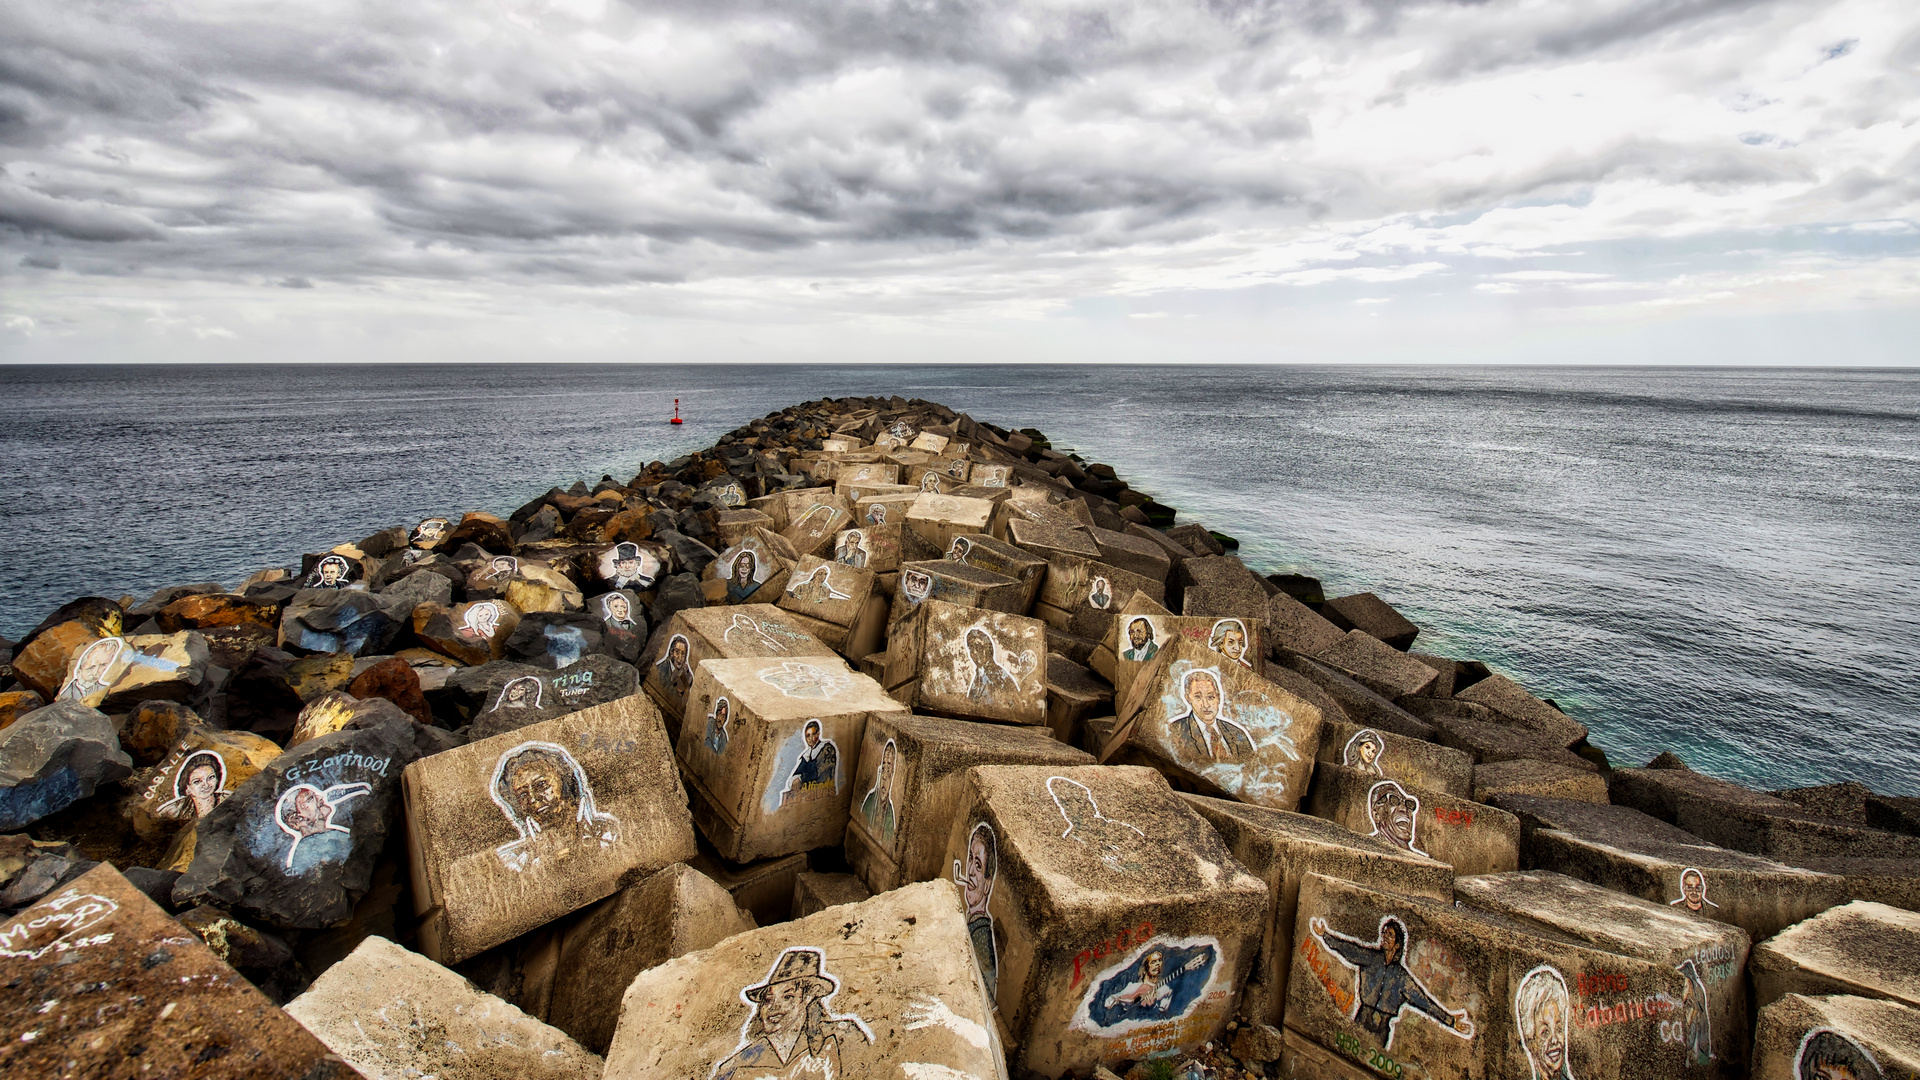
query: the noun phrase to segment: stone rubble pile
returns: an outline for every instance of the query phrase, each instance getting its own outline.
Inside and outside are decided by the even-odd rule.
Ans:
[[[1235,544],[1046,439],[902,398],[812,401],[752,422],[696,455],[543,495],[504,518],[477,511],[388,529],[225,585],[184,584],[143,599],[84,596],[54,611],[0,659],[0,1072],[7,1076],[755,1078],[1236,1078],[1918,1080],[1920,1067],[1920,802],[1845,784],[1763,793],[1693,772],[1669,753],[1640,768],[1615,768],[1577,719],[1480,662],[1419,651],[1419,628],[1375,594],[1327,597],[1316,579],[1250,570]]]

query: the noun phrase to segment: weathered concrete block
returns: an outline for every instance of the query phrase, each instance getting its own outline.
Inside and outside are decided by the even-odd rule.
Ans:
[[[1387,698],[1419,695],[1428,691],[1438,678],[1438,672],[1362,631],[1354,630],[1320,652],[1315,658]]]
[[[855,797],[845,842],[848,861],[867,886],[878,894],[907,884],[946,876],[948,834],[964,795],[964,771],[978,765],[1044,765],[1064,767],[1094,764],[1092,756],[1052,738],[1044,730],[896,713],[871,717],[861,748],[853,786]]]
[[[1516,683],[1502,675],[1494,674],[1455,694],[1455,699],[1485,706],[1515,724],[1569,748],[1588,736],[1588,729],[1552,706],[1528,693]]]
[[[1021,586],[1021,597],[1016,605],[1004,608],[1023,615],[1032,604],[1047,568],[1046,560],[1008,542],[981,533],[955,536],[943,553],[944,558],[965,564],[1018,581]]]
[[[1750,1048],[1745,969],[1751,941],[1740,928],[1692,917],[1664,904],[1639,899],[1552,872],[1538,870],[1463,877],[1454,882],[1457,902],[1619,954],[1674,968],[1686,979],[1687,995],[1671,1020],[1662,1021],[1662,1039],[1685,1042],[1692,1067],[1713,1063],[1715,1072],[1728,1077],[1744,1076]],[[1591,988],[1577,987],[1583,997]]]
[[[1473,775],[1473,799],[1483,803],[1498,795],[1509,794],[1532,795],[1602,804],[1609,802],[1607,780],[1596,772],[1560,763],[1528,758],[1480,764],[1475,767]]]
[[[1753,1080],[1920,1080],[1920,1011],[1890,1001],[1842,995],[1813,997],[1789,994],[1759,1010],[1753,1045]]]
[[[1005,612],[1014,615],[1024,615],[1026,608],[1023,603],[1024,588],[1017,579],[957,561],[906,561],[900,565],[900,575],[888,616],[889,626],[896,628],[911,620],[919,606],[931,599],[955,606]]]
[[[854,874],[804,872],[796,876],[792,906],[794,918],[802,918],[830,907],[862,902],[871,898],[873,892]]]
[[[1323,764],[1316,772],[1308,805],[1309,813],[1336,822],[1357,833],[1381,839],[1398,849],[1447,863],[1463,874],[1495,873],[1519,868],[1520,823],[1514,815],[1467,799],[1379,777],[1344,766]]]
[[[423,953],[451,965],[600,899],[640,876],[694,856],[693,832],[670,746],[655,706],[637,695],[446,751],[413,763],[404,774],[415,907],[422,920],[418,936]]]
[[[746,604],[734,607],[682,609],[656,635],[656,642],[649,651],[651,661],[644,668],[644,690],[660,707],[670,736],[677,739],[680,719],[685,711],[686,697],[699,663],[707,659],[778,658],[813,656],[833,657],[835,652],[772,604]]]
[[[723,858],[742,862],[837,843],[845,833],[852,790],[850,753],[859,745],[870,716],[905,711],[874,681],[836,660],[751,658],[703,661],[695,675],[677,746],[696,825]]]
[[[948,854],[962,887],[974,950],[1018,1050],[1016,1065],[1048,1077],[1197,1046],[1220,1036],[1262,938],[1268,902],[1267,886],[1234,860],[1211,827],[1150,770],[1132,767],[986,767],[968,771],[969,793],[949,835]]]
[[[0,925],[0,960],[8,974],[0,984],[0,1072],[11,1078],[172,1076],[202,1078],[300,1077],[304,1080],[350,1080],[356,1073],[112,867],[102,863]]]
[[[1429,742],[1361,726],[1342,718],[1324,721],[1317,756],[1319,761],[1340,765],[1374,777],[1465,798],[1473,796],[1476,770],[1471,758],[1460,751]]]
[[[1408,852],[1316,817],[1201,796],[1183,795],[1183,800],[1211,824],[1237,860],[1267,883],[1270,903],[1259,955],[1245,988],[1242,1013],[1277,1026],[1282,1021],[1296,932],[1294,919],[1301,882],[1309,872],[1444,902],[1451,899],[1454,874],[1452,867]]]
[[[889,640],[886,681],[904,704],[926,712],[959,718],[1037,725],[1047,722],[1047,701],[1044,674],[1046,651],[1045,627],[1037,620],[1003,612],[961,607],[936,600],[926,600],[908,620],[896,624]]]
[[[1670,967],[1580,945],[1556,934],[1532,933],[1515,923],[1473,911],[1314,875],[1302,884],[1296,920],[1298,944],[1288,986],[1286,1026],[1378,1073],[1404,1078],[1551,1077],[1665,1078],[1712,1075],[1708,1067],[1692,1065],[1684,1042],[1672,1041],[1672,1021],[1703,1022],[1705,1002],[1686,1012],[1687,979]]]
[[[1409,650],[1419,632],[1418,627],[1375,594],[1361,593],[1328,598],[1322,608],[1322,614],[1337,627],[1345,631],[1360,631],[1402,652]]]
[[[1910,1007],[1920,1007],[1920,914],[1868,901],[1854,901],[1828,910],[1790,927],[1755,946],[1749,966],[1757,1004],[1764,1006],[1789,993],[1805,995],[1843,994],[1892,1000]]]
[[[1627,807],[1526,796],[1499,796],[1499,806],[1524,819],[1526,865],[1559,872],[1627,894],[1742,927],[1756,942],[1845,900],[1844,879],[1795,868],[1770,860],[1709,845],[1690,834]]]
[[[621,1021],[607,1057],[606,1080],[746,1080],[750,1077],[969,1077],[1005,1079],[1006,1074],[956,891],[948,882],[928,882],[888,893],[863,903],[740,934],[706,950],[671,960],[636,976],[621,1000]]]
[[[1131,716],[1123,705],[1121,721],[1101,760],[1147,763],[1201,786],[1204,790],[1279,809],[1293,809],[1305,794],[1314,767],[1321,717],[1316,707],[1209,648],[1181,636],[1159,651],[1150,670],[1138,678],[1133,696],[1142,703]]]
[[[1315,655],[1344,639],[1344,632],[1316,611],[1283,591],[1268,598],[1267,617],[1270,635],[1275,643],[1291,651],[1310,656]]]
[[[578,919],[565,927],[558,945],[546,1021],[597,1053],[604,1053],[613,1036],[618,1017],[619,998],[611,991],[628,985],[635,976],[672,958],[710,947],[727,938],[755,928],[755,921],[720,884],[684,864],[675,864],[658,871],[583,911]]]
[[[463,977],[382,937],[371,936],[317,978],[310,988],[287,1005],[286,1012],[369,1080],[410,1080],[423,1076],[452,1077],[512,1076],[541,1080],[597,1080],[602,1061],[565,1034],[492,995],[477,990]]]

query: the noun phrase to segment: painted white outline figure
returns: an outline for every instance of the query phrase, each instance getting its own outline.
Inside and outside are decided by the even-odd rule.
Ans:
[[[542,836],[555,836],[559,828],[571,823],[576,833],[566,840],[598,844],[601,849],[609,848],[620,840],[620,824],[614,815],[598,812],[591,787],[583,767],[565,748],[552,742],[528,741],[503,752],[497,760],[489,787],[489,795],[515,828],[519,838],[496,847],[495,853],[508,868],[517,872],[540,866],[543,854],[531,849]],[[553,854],[564,855],[573,852],[573,842],[546,845]],[[537,765],[546,776],[529,773]]]

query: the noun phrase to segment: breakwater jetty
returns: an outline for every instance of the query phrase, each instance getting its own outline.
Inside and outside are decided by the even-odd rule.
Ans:
[[[1373,593],[1329,597],[1315,579],[1248,568],[1231,537],[1178,517],[1178,493],[1134,491],[1112,468],[1055,450],[1039,429],[1005,429],[918,399],[809,401],[744,425],[701,452],[542,495],[507,516],[455,511],[307,553],[236,583],[187,583],[146,597],[76,597],[0,654],[0,1066],[9,1076],[608,1077],[1188,1078],[1920,1078],[1920,802],[1845,784],[1760,793],[1695,772],[1670,753],[1642,765],[1610,760],[1577,717],[1481,661],[1423,652],[1418,627]]]

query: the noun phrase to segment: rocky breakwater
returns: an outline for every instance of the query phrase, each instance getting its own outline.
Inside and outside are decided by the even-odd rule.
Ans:
[[[1920,1063],[1920,803],[1846,784],[1763,793],[1690,771],[1669,753],[1640,768],[1614,767],[1578,718],[1477,660],[1422,652],[1418,627],[1376,595],[1326,596],[1315,579],[1246,567],[1232,542],[1030,430],[1005,430],[920,400],[813,401],[747,424],[700,453],[540,496],[509,515],[448,514],[315,551],[237,582],[74,599],[0,656],[0,1069],[8,1075],[487,1077],[872,1077],[1733,1078],[1915,1080]]]

